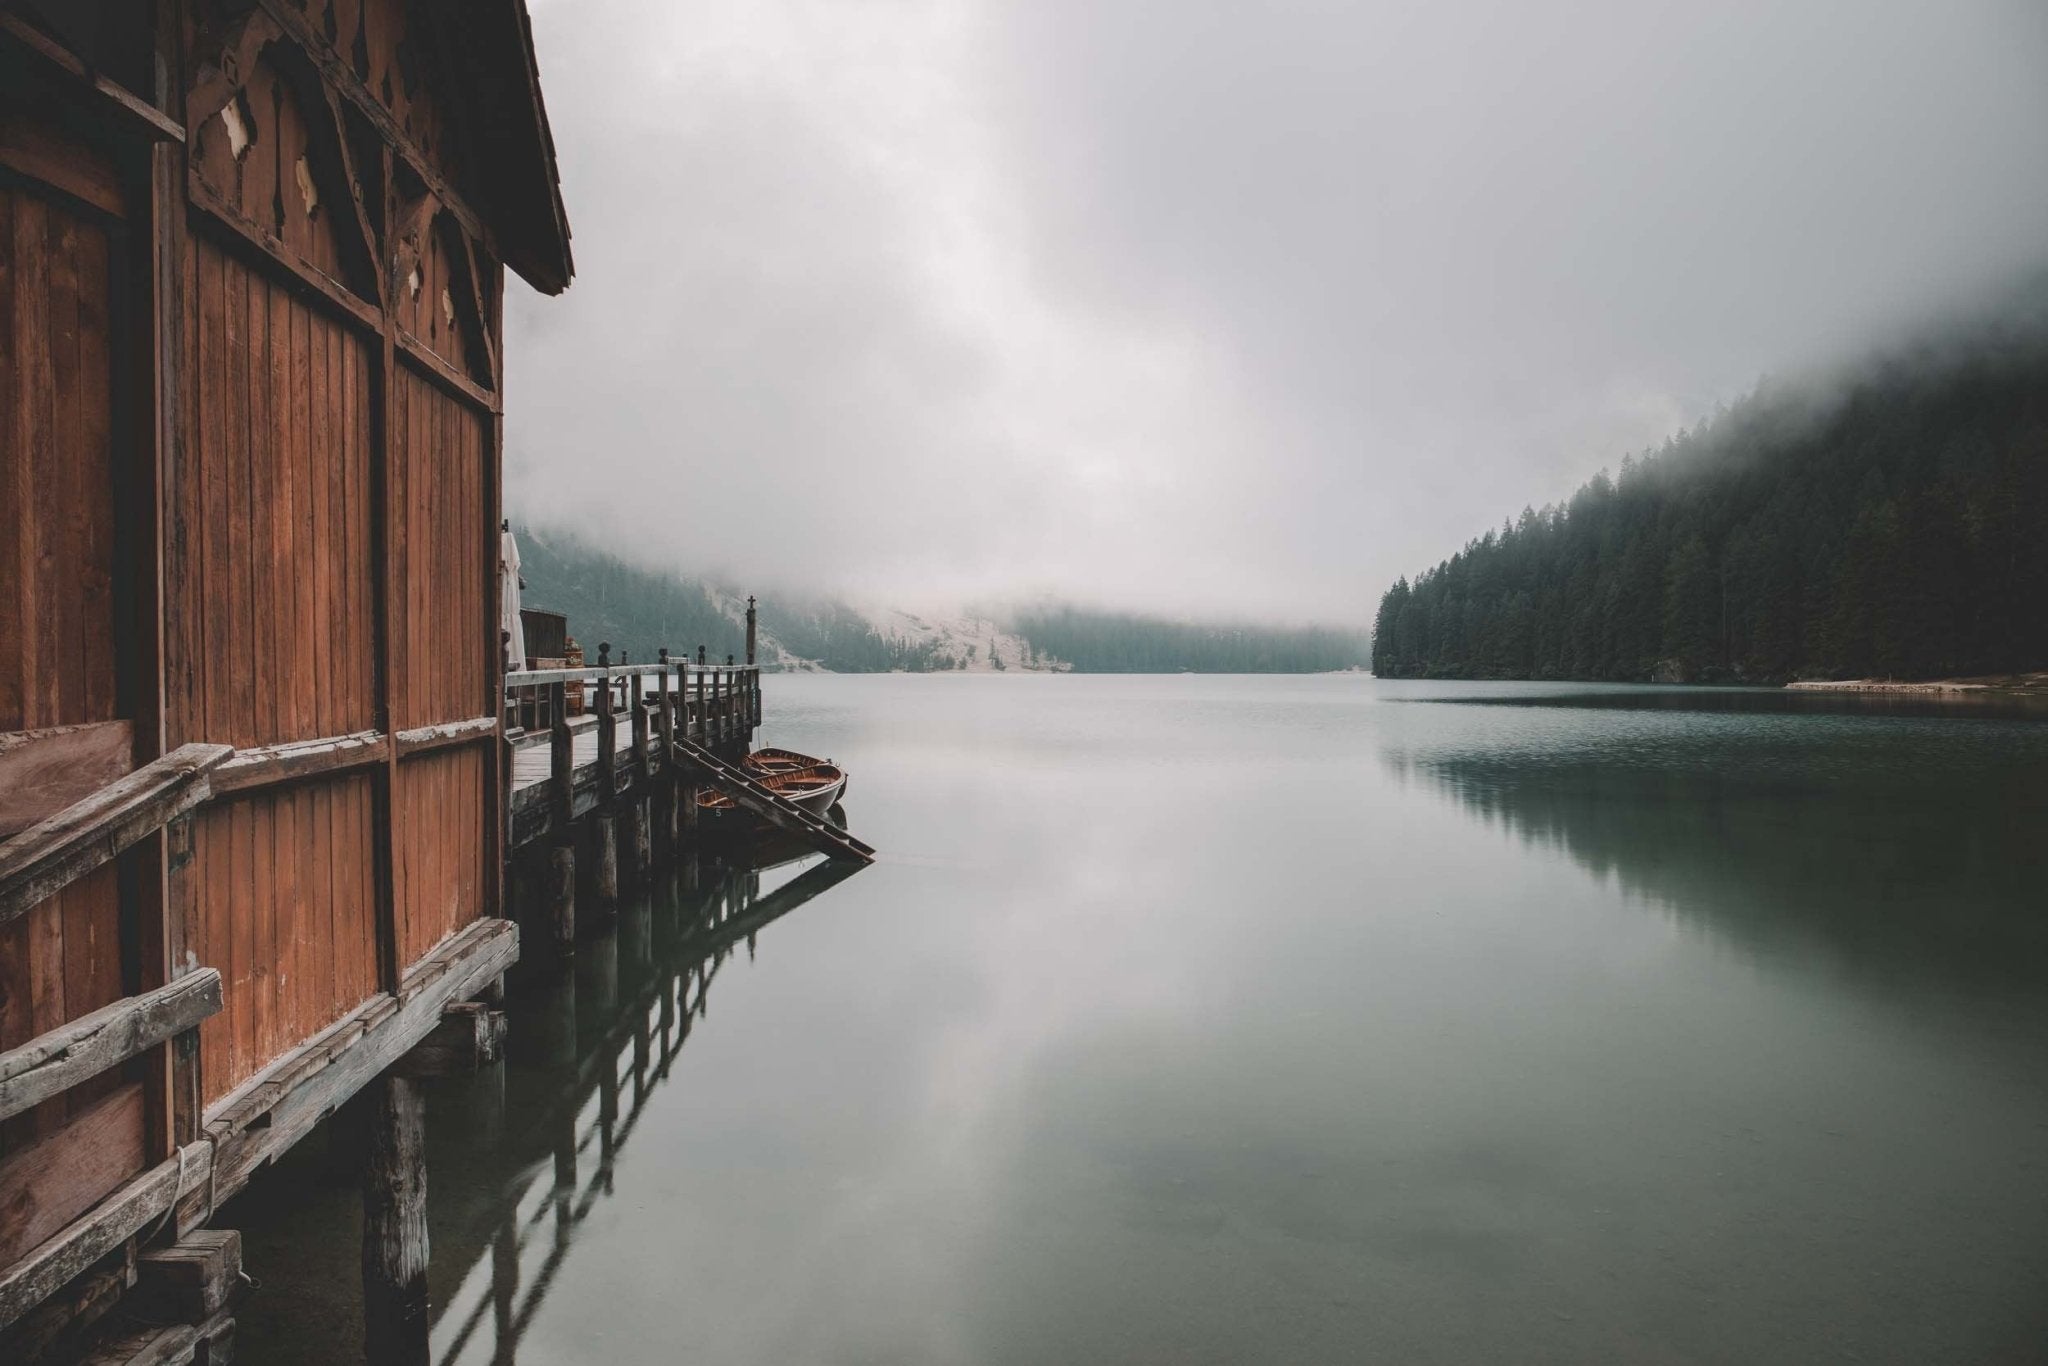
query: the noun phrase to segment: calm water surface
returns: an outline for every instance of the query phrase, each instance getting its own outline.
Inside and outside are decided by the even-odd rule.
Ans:
[[[798,865],[669,882],[581,952],[568,979],[515,998],[513,1058],[499,1075],[430,1093],[430,1181],[437,1360],[488,1363],[1642,1362],[2025,1362],[2048,1354],[2048,724],[1991,710],[1788,699],[1780,694],[1292,679],[1005,676],[771,677],[765,741],[837,756],[853,774],[847,817],[883,861],[837,884]],[[242,1316],[244,1360],[357,1361],[355,1198],[315,1140],[235,1210],[262,1288]]]

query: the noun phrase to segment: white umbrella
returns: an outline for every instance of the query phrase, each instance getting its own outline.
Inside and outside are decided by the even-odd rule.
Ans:
[[[509,526],[509,522],[504,522],[501,531],[501,627],[508,635],[507,667],[509,671],[521,671],[527,669],[527,663],[521,616],[521,598],[520,557],[516,539]]]

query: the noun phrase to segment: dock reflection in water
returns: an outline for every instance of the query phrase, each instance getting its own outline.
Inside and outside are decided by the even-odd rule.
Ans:
[[[768,852],[748,864],[686,864],[622,906],[614,929],[580,942],[574,963],[511,990],[507,1060],[472,1079],[429,1083],[428,1174],[434,1362],[507,1365],[576,1242],[578,1228],[615,1189],[617,1161],[688,1039],[707,1019],[711,984],[741,956],[753,960],[760,932],[858,871],[862,865]],[[240,1348],[253,1360],[360,1362],[360,1314],[353,1238],[332,1235],[358,1218],[349,1139],[333,1123],[326,1142],[309,1142],[238,1201],[227,1226],[243,1229],[252,1267],[267,1270],[277,1293],[253,1294],[241,1319]]]

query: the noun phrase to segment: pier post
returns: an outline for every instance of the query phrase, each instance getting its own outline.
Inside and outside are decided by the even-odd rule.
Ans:
[[[548,906],[555,947],[560,953],[569,954],[574,952],[576,934],[575,919],[576,858],[574,844],[565,842],[551,847],[549,860]]]
[[[617,747],[617,719],[613,704],[612,680],[609,671],[609,644],[600,643],[600,668],[606,671],[599,684],[597,713],[599,790],[598,799],[600,806],[608,806],[616,793]]]
[[[636,673],[630,679],[630,696],[629,733],[634,762],[638,767],[640,779],[644,779],[648,771],[646,747],[647,733],[647,720],[644,702],[643,676]]]
[[[655,822],[659,857],[666,862],[676,858],[678,827],[677,819],[678,783],[674,759],[675,717],[677,691],[671,688],[668,651],[663,648],[660,661],[664,670],[660,677],[661,689],[657,720],[657,743],[661,755],[663,780],[656,789]]]
[[[595,860],[593,869],[594,891],[600,903],[608,908],[615,904],[619,895],[618,843],[615,818],[608,812],[599,812],[593,818],[592,826]]]
[[[624,871],[627,884],[637,886],[649,877],[651,869],[650,839],[646,800],[636,792],[623,808],[625,853],[620,862],[625,865]]]
[[[745,663],[750,667],[756,664],[757,620],[756,599],[751,594],[747,601],[747,608],[745,618]]]
[[[428,1247],[423,1095],[417,1083],[386,1071],[364,1088],[367,1133],[363,1172],[363,1227],[362,1260],[366,1359],[375,1366],[429,1366],[428,1307]]]

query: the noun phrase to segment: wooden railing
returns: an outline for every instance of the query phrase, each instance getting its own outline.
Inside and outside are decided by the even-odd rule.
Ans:
[[[188,1057],[197,1053],[199,1024],[222,1009],[222,983],[217,970],[203,967],[155,989],[116,1001],[0,1055],[0,1122],[13,1117],[166,1042]],[[0,1329],[5,1327],[174,1206],[182,1194],[204,1183],[212,1154],[209,1145],[192,1142],[86,1206],[97,1191],[86,1192],[85,1209],[11,1265],[0,1267]],[[58,1199],[62,1193],[45,1190],[43,1198]]]
[[[227,745],[189,744],[125,775],[0,844],[0,926],[15,919],[204,802],[211,794],[210,778],[235,752]],[[223,1008],[221,975],[203,967],[155,988],[111,1002],[0,1054],[0,1123],[44,1104],[168,1042],[187,1059],[197,1055],[199,1023]],[[172,1152],[116,1189],[91,1183],[121,1178],[118,1168],[99,1178],[84,1177],[76,1164],[51,1166],[40,1178],[44,1218],[63,1222],[18,1260],[0,1269],[0,1329],[4,1327],[171,1207],[210,1154],[197,1144]],[[105,1141],[118,1145],[119,1109],[111,1097],[44,1142],[76,1149]]]
[[[0,845],[0,926],[11,920],[206,800],[211,792],[208,775],[235,753],[231,745],[187,744],[105,786]]]
[[[731,718],[758,727],[761,716],[759,666],[701,664],[665,657],[651,664],[613,664],[507,672],[505,676],[505,730],[512,734],[546,732],[574,715],[632,715],[636,704],[651,710],[662,708],[669,697],[678,702],[678,733],[700,742],[722,738],[700,729],[700,719],[716,722]]]

